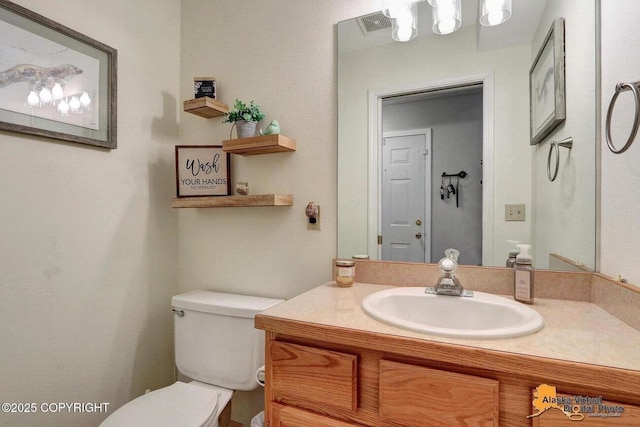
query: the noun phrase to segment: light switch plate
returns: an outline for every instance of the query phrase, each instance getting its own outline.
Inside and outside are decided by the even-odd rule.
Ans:
[[[505,221],[526,221],[525,208],[525,204],[505,204]]]

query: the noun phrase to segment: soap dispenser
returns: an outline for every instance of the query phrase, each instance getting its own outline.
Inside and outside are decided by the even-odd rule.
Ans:
[[[508,259],[507,257],[506,263],[506,267],[510,268],[514,268],[516,261],[516,256],[519,254],[520,250],[516,247],[514,246],[509,252]],[[521,242],[512,240],[508,240],[506,241],[510,243],[513,245],[517,245]]]
[[[520,251],[516,257],[516,260],[514,268],[514,299],[517,301],[528,304],[533,304],[534,300],[534,269],[532,265],[532,258],[529,253],[530,249],[530,245],[522,244],[517,245]]]

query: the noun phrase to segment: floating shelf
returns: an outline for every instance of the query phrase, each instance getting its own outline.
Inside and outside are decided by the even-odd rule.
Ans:
[[[202,97],[184,101],[183,105],[184,111],[206,118],[218,117],[223,116],[228,113],[229,109],[228,105],[209,97]]]
[[[262,195],[242,195],[220,196],[198,197],[194,197],[172,198],[172,208],[204,208],[227,207],[249,207],[272,206],[293,206],[293,196],[284,194],[264,194]]]
[[[223,151],[238,155],[246,156],[253,155],[296,151],[297,144],[295,140],[279,134],[269,135],[227,140],[222,141]]]

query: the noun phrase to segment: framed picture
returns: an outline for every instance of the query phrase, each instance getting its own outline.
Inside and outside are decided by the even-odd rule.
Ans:
[[[112,48],[38,14],[6,0],[0,0],[0,130],[16,132],[112,149],[117,148],[116,125],[116,83],[117,51]]]
[[[530,89],[530,145],[536,145],[543,139],[566,118],[565,81],[564,18],[556,18],[553,23],[534,61],[529,73]]]
[[[184,145],[175,147],[177,197],[221,196],[230,195],[230,154],[223,151],[221,146]]]

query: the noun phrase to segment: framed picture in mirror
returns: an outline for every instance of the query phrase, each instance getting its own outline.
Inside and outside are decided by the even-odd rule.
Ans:
[[[530,92],[530,144],[535,145],[542,141],[549,133],[565,120],[566,116],[565,83],[565,63],[564,18],[556,18],[546,36],[529,72]]]

